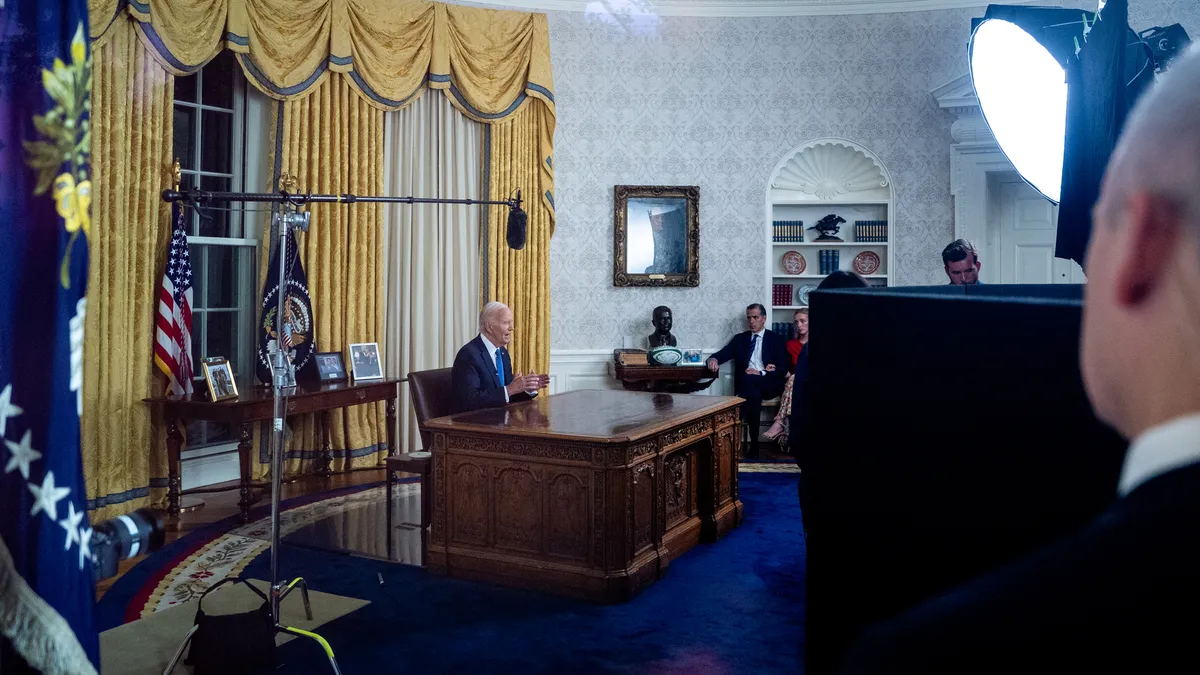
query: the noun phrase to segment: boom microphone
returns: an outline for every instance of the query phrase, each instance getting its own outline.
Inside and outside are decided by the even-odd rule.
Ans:
[[[507,232],[506,237],[508,246],[512,249],[519,250],[525,246],[526,236],[527,214],[521,207],[521,193],[518,189],[516,199],[514,203],[510,204],[510,211],[507,222]]]

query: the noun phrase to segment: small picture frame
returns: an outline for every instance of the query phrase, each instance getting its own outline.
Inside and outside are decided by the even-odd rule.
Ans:
[[[320,383],[346,381],[348,377],[345,367],[343,356],[340,352],[324,352],[315,354],[316,365]]]
[[[351,364],[353,379],[359,381],[383,379],[382,361],[380,357],[377,343],[354,343],[349,345],[349,356]]]
[[[203,359],[202,365],[203,373],[207,387],[210,401],[214,402],[231,399],[235,399],[239,396],[235,379],[232,372],[232,368],[228,360],[224,357],[211,357]]]
[[[683,356],[680,364],[698,364],[702,363],[702,350],[698,349],[682,349]]]

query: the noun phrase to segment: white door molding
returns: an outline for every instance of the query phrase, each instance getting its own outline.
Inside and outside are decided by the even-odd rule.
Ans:
[[[1015,171],[1014,167],[1001,150],[983,117],[968,73],[932,91],[940,107],[957,116],[950,129],[951,140],[950,151],[950,192],[954,200],[954,237],[969,239],[979,247],[984,264],[981,270],[981,280],[987,283],[1000,283],[996,236],[989,226],[988,208],[989,202],[989,175]]]

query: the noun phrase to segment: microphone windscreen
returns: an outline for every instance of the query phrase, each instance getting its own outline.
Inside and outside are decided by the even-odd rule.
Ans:
[[[508,217],[506,238],[508,246],[512,249],[519,250],[523,248],[525,244],[526,238],[527,214],[519,206],[511,209]]]

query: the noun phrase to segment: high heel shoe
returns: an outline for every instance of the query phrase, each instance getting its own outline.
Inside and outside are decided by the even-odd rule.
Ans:
[[[764,434],[764,438],[770,440],[774,440],[782,434],[784,430],[784,426],[782,422],[776,420],[771,427]]]

